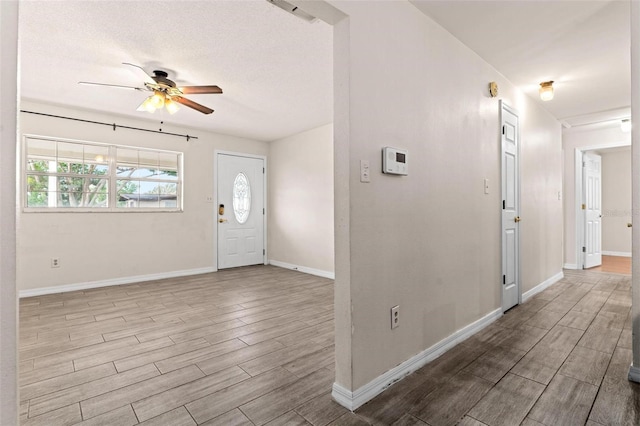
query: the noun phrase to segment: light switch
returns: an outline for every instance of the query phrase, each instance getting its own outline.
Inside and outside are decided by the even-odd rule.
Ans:
[[[361,160],[360,163],[360,182],[365,183],[369,183],[370,181],[370,165],[368,160]]]
[[[489,194],[489,179],[485,178],[484,181],[484,194]]]

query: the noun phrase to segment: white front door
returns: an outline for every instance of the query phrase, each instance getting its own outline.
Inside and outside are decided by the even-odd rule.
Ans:
[[[602,223],[601,219],[602,215],[601,196],[601,156],[591,153],[585,153],[583,156],[583,186],[584,190],[583,199],[583,203],[585,216],[584,253],[584,269],[602,265],[602,260],[601,245]]]
[[[519,123],[517,113],[501,102],[501,160],[502,194],[502,305],[503,312],[518,304],[520,297],[519,272],[519,164],[518,158],[519,152]]]
[[[263,264],[265,255],[264,244],[264,220],[265,216],[264,205],[264,160],[260,158],[246,157],[217,153],[217,236],[218,269],[259,264]]]

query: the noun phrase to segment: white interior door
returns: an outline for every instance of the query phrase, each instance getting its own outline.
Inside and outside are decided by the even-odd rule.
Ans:
[[[584,249],[584,269],[602,265],[601,240],[602,230],[601,179],[601,156],[591,153],[585,153],[583,156],[583,202],[585,218]]]
[[[519,272],[519,164],[518,158],[519,152],[519,124],[518,117],[514,111],[505,105],[501,103],[501,162],[502,190],[502,305],[503,312],[518,304],[520,297]]]
[[[217,215],[218,269],[259,264],[263,264],[265,255],[264,240],[264,220],[265,216],[264,203],[264,160],[260,158],[245,157],[218,153],[217,158]]]

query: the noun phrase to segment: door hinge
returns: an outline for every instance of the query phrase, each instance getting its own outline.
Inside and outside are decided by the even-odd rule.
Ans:
[[[586,253],[586,247],[583,246],[582,248],[582,252],[585,253]]]
[[[582,162],[582,167],[586,167],[586,162]]]
[[[265,209],[263,207],[263,216],[265,213]]]
[[[506,133],[506,127],[504,124],[502,127],[502,135],[505,135]]]
[[[506,209],[506,200],[503,200],[502,202],[502,206],[503,210]]]
[[[264,248],[263,251],[263,257],[266,253],[265,249]]]
[[[586,204],[581,204],[581,209],[584,210],[586,209]]]
[[[265,172],[265,168],[263,166],[263,175]]]
[[[506,275],[503,275],[503,285],[506,284]]]

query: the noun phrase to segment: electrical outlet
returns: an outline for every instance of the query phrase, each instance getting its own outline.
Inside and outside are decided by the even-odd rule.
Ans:
[[[59,268],[60,266],[60,259],[56,257],[52,257],[54,258],[51,258],[51,268]]]
[[[391,329],[397,328],[399,325],[399,305],[397,305],[391,308]]]

